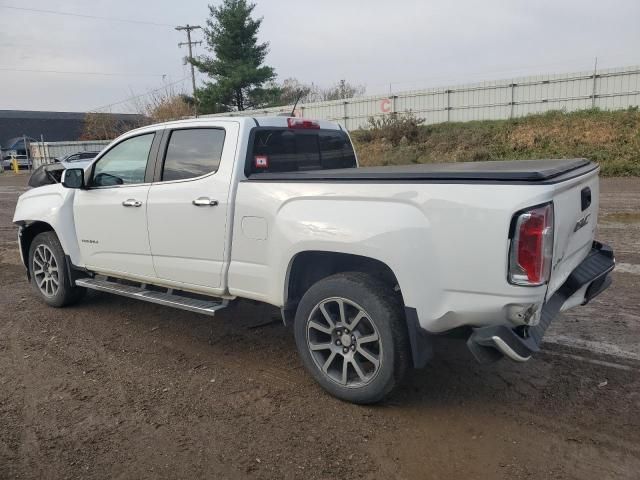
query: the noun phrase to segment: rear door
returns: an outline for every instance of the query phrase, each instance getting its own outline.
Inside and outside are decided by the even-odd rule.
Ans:
[[[236,122],[214,122],[206,127],[196,126],[166,130],[154,182],[150,189],[148,199],[148,228],[154,267],[159,278],[194,288],[217,291],[224,289],[222,278],[228,229],[228,211],[230,202],[232,170],[235,158],[239,128]]]
[[[554,250],[551,275],[547,297],[551,295],[563,284],[570,274],[586,256],[590,250],[595,236],[599,203],[599,180],[597,170],[581,177],[557,184],[553,194],[554,216]]]

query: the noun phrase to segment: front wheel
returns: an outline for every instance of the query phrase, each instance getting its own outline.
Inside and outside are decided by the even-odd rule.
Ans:
[[[305,367],[322,387],[334,396],[350,402],[363,404],[379,402],[400,384],[410,365],[408,337],[400,300],[390,287],[367,274],[355,272],[332,275],[314,284],[303,296],[297,310],[295,324],[295,335],[297,347]]]
[[[44,302],[51,306],[62,307],[77,302],[84,294],[86,290],[73,284],[66,269],[64,252],[55,232],[44,232],[37,235],[30,244],[28,264],[32,285]]]

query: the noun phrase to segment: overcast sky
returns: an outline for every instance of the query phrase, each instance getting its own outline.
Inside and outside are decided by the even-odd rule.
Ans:
[[[267,63],[275,68],[280,80],[293,76],[301,80],[327,86],[342,78],[365,86],[370,94],[398,91],[534,74],[591,70],[596,56],[602,68],[640,64],[640,0],[485,0],[481,1],[429,0],[257,0],[256,15],[264,17],[260,38],[271,43]],[[190,92],[189,71],[181,62],[187,51],[176,46],[185,36],[169,25],[205,23],[208,13],[206,0],[0,0],[0,109],[86,111],[117,102],[110,111],[132,111],[131,102],[123,100],[176,81],[178,90]],[[166,26],[67,16],[11,9],[7,6],[152,22]],[[15,70],[46,70],[51,72],[28,72]],[[201,39],[203,34],[196,32],[195,39]],[[205,53],[202,46],[195,53]]]

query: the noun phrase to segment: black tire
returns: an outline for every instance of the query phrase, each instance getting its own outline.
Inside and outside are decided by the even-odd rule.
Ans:
[[[330,276],[314,284],[304,295],[297,308],[294,328],[297,348],[305,367],[322,387],[335,397],[357,404],[369,404],[379,402],[391,393],[403,380],[411,365],[409,340],[402,305],[399,297],[391,287],[367,274],[356,272],[347,272]],[[320,307],[329,313],[336,325],[341,324],[340,304],[344,305],[347,328],[338,327],[330,334],[311,326],[318,324],[318,318],[327,320]],[[361,354],[361,347],[369,349],[358,341],[378,337],[373,357],[378,359],[377,366]],[[370,368],[367,380],[363,380],[362,374],[365,370],[354,365],[356,359]],[[362,318],[351,331],[349,326],[359,314]],[[337,314],[330,312],[332,303],[336,302]],[[331,329],[331,324],[328,320],[322,327]],[[322,339],[311,339],[311,335],[321,335]],[[368,328],[369,332],[362,333],[359,328]],[[337,345],[342,346],[331,356]],[[311,349],[322,346],[321,351]]]
[[[29,250],[28,261],[28,265],[30,276],[32,286],[42,300],[47,304],[54,307],[63,307],[77,302],[84,296],[86,289],[74,285],[69,277],[69,274],[66,267],[64,251],[55,233],[50,231],[38,234],[31,243]],[[48,267],[55,264],[55,271],[52,270],[48,278],[53,277],[57,282],[57,288],[46,291],[38,285],[42,277],[38,263],[42,264],[42,252],[53,257],[53,261],[45,261],[45,265]],[[53,286],[53,280],[48,284]]]

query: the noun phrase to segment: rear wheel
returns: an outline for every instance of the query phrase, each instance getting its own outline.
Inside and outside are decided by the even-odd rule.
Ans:
[[[391,288],[367,274],[351,272],[333,275],[318,282],[305,293],[298,307],[295,324],[295,334],[297,347],[306,368],[323,388],[336,397],[355,403],[373,403],[381,400],[400,384],[409,367],[409,344],[400,301]]]
[[[49,305],[56,307],[62,307],[76,302],[85,294],[85,288],[77,287],[72,283],[66,268],[64,252],[56,235],[52,232],[44,232],[37,235],[30,244],[28,264],[32,285],[44,301]]]

